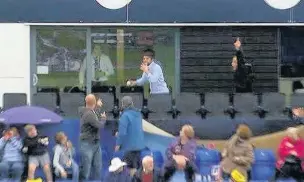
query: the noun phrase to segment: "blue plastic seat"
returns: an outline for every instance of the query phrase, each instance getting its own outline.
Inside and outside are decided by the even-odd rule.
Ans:
[[[200,174],[204,176],[209,175],[211,174],[211,170],[213,166],[218,165],[220,161],[220,152],[216,150],[212,150],[205,148],[198,148],[196,154],[196,164],[200,172]]]
[[[271,180],[273,177],[275,173],[275,164],[276,160],[274,152],[272,150],[262,149],[256,149],[254,152],[255,160],[254,164],[253,164],[251,172],[252,180]]]

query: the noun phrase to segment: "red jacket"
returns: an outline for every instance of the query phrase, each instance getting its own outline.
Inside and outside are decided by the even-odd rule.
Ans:
[[[277,168],[281,168],[284,163],[286,157],[293,151],[294,151],[297,153],[297,157],[298,157],[303,160],[304,160],[304,141],[303,139],[300,139],[296,141],[289,137],[285,137],[281,142],[278,149],[278,158],[276,166]],[[304,161],[302,163],[302,169],[304,169]]]

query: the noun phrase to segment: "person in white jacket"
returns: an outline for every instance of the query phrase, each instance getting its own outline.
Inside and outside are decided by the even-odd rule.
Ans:
[[[107,81],[109,76],[114,74],[114,68],[111,60],[109,56],[102,50],[100,45],[95,45],[92,55],[92,64],[91,68],[92,72],[92,81]],[[79,79],[80,85],[82,85],[83,86],[85,82],[85,76],[87,68],[87,56],[86,56],[83,61],[82,65],[80,69],[79,75]],[[103,76],[99,76],[102,74],[95,74],[100,72],[104,75]]]

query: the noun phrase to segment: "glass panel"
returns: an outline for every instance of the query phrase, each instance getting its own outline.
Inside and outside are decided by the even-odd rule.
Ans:
[[[47,29],[38,29],[37,32],[36,43],[37,63],[38,87],[57,87],[61,88],[68,87],[80,86],[81,88],[85,85],[85,81],[81,75],[82,74],[81,69],[83,61],[86,55],[86,31],[79,30],[67,29],[54,30],[54,28],[49,28]]]
[[[140,66],[142,59],[142,52],[144,49],[151,48],[155,50],[157,63],[160,64],[163,69],[164,75],[168,86],[174,88],[175,59],[174,38],[175,29],[163,28],[155,28],[151,27],[147,28],[139,27],[130,27],[126,28],[92,28],[92,56],[94,67],[94,73],[91,81],[100,83],[102,85],[114,85],[116,86],[125,84],[127,79],[132,79],[141,77],[142,73]],[[147,83],[145,87],[149,87]]]

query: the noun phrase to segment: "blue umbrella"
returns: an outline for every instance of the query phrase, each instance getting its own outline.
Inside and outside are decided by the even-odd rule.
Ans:
[[[22,107],[18,107],[12,108],[1,113],[0,114],[0,122],[2,122],[8,124],[32,124],[37,125],[35,124],[55,123],[60,123],[63,119],[62,117],[55,113],[51,111],[41,107],[29,106],[20,106]]]

